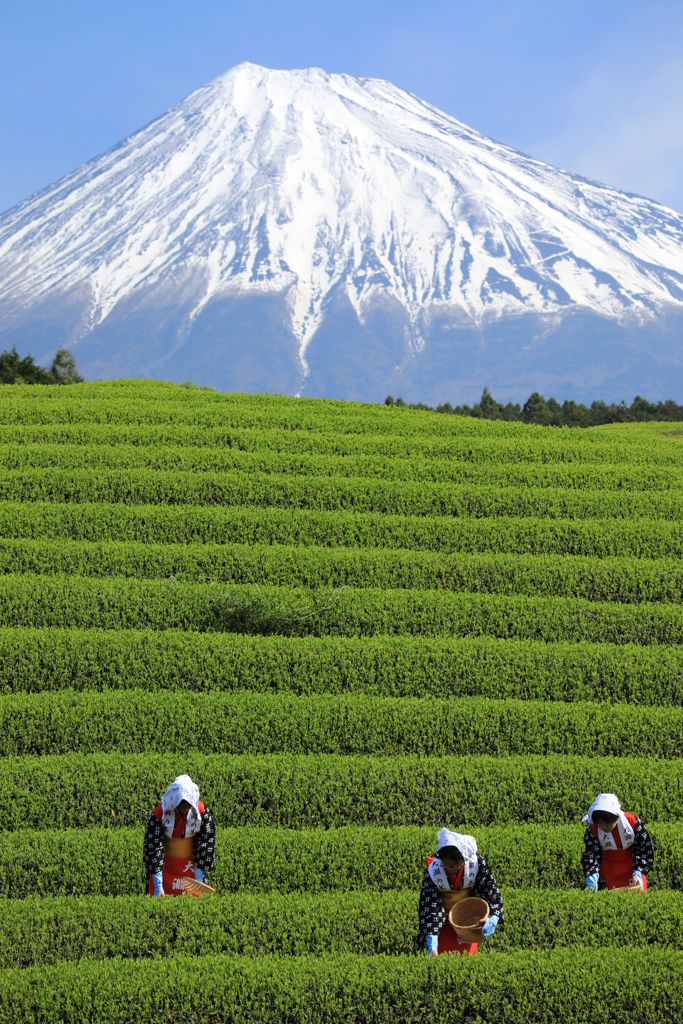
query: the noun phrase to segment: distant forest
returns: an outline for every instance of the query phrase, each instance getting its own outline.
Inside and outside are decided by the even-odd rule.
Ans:
[[[78,374],[75,359],[69,349],[58,348],[49,371],[34,362],[32,356],[28,355],[21,360],[14,346],[11,351],[4,350],[0,355],[0,384],[69,384],[82,382],[83,378]]]
[[[399,397],[395,399],[389,394],[384,405],[433,411],[441,413],[491,420],[500,420],[550,426],[588,427],[614,423],[654,421],[683,421],[683,405],[678,405],[672,400],[652,403],[637,395],[630,406],[623,402],[609,405],[603,401],[594,401],[589,407],[582,403],[566,400],[561,404],[554,398],[545,399],[539,392],[533,392],[523,405],[509,403],[504,405],[493,398],[485,387],[480,401],[473,406],[453,406],[448,402],[434,408],[423,403],[409,404]]]
[[[401,397],[394,399],[390,394],[385,400],[385,406],[432,411],[445,414],[549,426],[587,427],[615,423],[655,421],[670,422],[683,421],[683,406],[671,401],[652,403],[637,395],[629,407],[625,402],[608,404],[603,401],[593,401],[590,406],[567,399],[561,404],[553,397],[547,398],[534,391],[523,405],[497,402],[485,387],[480,401],[472,405],[453,406],[448,402],[434,407],[421,403],[406,403]],[[78,373],[75,358],[68,349],[59,348],[49,370],[35,363],[31,355],[20,358],[14,346],[11,351],[4,350],[0,355],[0,384],[69,384],[82,382],[83,378]]]

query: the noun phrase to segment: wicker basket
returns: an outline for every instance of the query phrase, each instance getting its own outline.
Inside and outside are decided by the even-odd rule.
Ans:
[[[215,894],[215,889],[205,883],[184,876],[182,880],[184,890],[192,895],[197,897],[207,895],[211,895]]]
[[[482,938],[481,928],[489,917],[490,909],[488,904],[485,900],[475,897],[470,897],[453,906],[449,913],[449,921],[460,940],[467,942],[475,942]]]

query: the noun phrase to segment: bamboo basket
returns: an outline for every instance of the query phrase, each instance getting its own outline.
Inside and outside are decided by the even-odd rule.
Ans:
[[[214,895],[216,890],[207,884],[192,878],[183,877],[182,880],[184,890],[194,896],[198,897],[206,895]]]
[[[481,930],[484,924],[489,918],[490,908],[486,900],[476,897],[470,897],[454,905],[450,910],[448,919],[459,939],[466,942],[476,942],[482,938]]]

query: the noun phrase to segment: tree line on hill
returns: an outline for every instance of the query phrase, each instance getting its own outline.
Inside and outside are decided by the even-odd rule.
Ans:
[[[493,398],[485,387],[480,401],[472,407],[467,405],[453,406],[448,402],[434,408],[422,403],[406,403],[402,398],[394,399],[390,394],[383,403],[388,406],[427,410],[441,413],[485,419],[553,426],[586,427],[615,423],[653,421],[683,421],[683,405],[678,405],[672,400],[652,403],[637,395],[629,407],[625,402],[608,404],[603,401],[593,401],[590,406],[567,399],[561,405],[553,396],[546,400],[543,395],[534,391],[523,405],[508,403],[504,405]]]
[[[14,345],[11,351],[4,350],[0,355],[0,384],[70,384],[82,382],[83,378],[77,372],[76,361],[73,355],[68,349],[58,348],[49,370],[35,363],[30,353],[21,360]]]
[[[484,419],[554,426],[587,427],[615,423],[653,421],[683,421],[683,407],[670,400],[652,403],[637,395],[629,407],[625,402],[608,404],[603,401],[593,401],[590,406],[567,399],[561,404],[553,397],[547,398],[534,391],[523,405],[497,402],[485,386],[480,401],[471,407],[467,404],[454,406],[448,402],[434,407],[421,403],[407,403],[400,397],[395,399],[389,394],[385,400],[385,406],[415,409]],[[78,374],[75,357],[68,349],[58,348],[50,368],[46,369],[35,363],[30,354],[21,359],[14,346],[11,351],[5,350],[0,354],[0,384],[70,384],[82,382],[83,378]]]

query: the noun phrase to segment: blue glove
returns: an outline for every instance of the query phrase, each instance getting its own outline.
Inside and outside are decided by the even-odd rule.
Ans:
[[[596,872],[586,877],[586,891],[598,892],[598,887],[599,873]]]
[[[194,872],[194,877],[196,881],[203,882],[204,880],[204,874],[202,869],[196,866],[195,865]]]
[[[152,874],[152,878],[154,885],[154,895],[156,898],[160,897],[162,887],[163,883],[162,871],[158,871]]]
[[[494,914],[489,916],[482,928],[482,935],[485,937],[490,937],[494,932],[500,918]]]
[[[639,885],[642,893],[643,889],[643,879],[642,872],[637,869],[633,871],[632,877]]]
[[[436,953],[438,950],[438,935],[429,934],[426,938],[426,947],[428,954]]]

